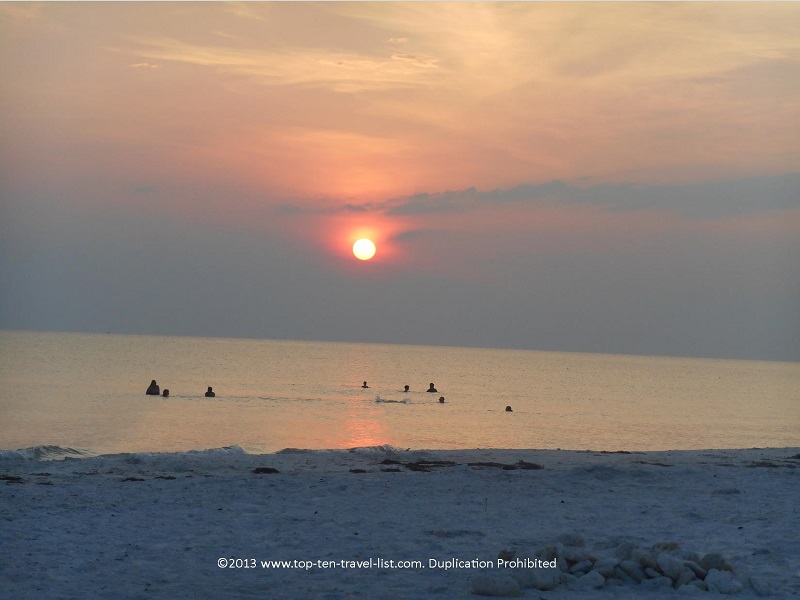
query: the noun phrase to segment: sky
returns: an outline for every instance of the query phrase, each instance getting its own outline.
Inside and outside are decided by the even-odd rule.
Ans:
[[[1,3],[0,24],[0,328],[515,348],[535,350],[800,361],[800,2],[578,3],[189,2]],[[360,237],[371,237],[378,249],[371,261],[355,260],[350,247]]]

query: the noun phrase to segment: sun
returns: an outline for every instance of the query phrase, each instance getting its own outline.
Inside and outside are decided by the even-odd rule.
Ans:
[[[376,252],[376,245],[369,239],[363,238],[356,241],[353,246],[353,253],[356,258],[366,261],[372,258]]]

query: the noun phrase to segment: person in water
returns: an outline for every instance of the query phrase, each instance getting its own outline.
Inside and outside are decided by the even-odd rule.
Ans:
[[[211,386],[209,386],[206,393],[205,392],[205,397],[215,397],[215,394]]]
[[[435,388],[434,383],[430,383],[429,386],[430,386],[427,392],[432,393],[438,393],[438,390]]]
[[[512,408],[510,405],[505,407],[505,412],[513,412]]]
[[[157,385],[156,380],[152,380],[150,385],[149,386],[146,391],[146,395],[160,395],[160,387]]]
[[[169,397],[169,389],[165,388],[163,391],[163,397]]]
[[[405,385],[404,387],[404,391],[405,393],[409,393],[410,387],[409,385]]]
[[[445,399],[444,396],[440,396],[439,401],[439,403],[445,403]]]
[[[367,381],[364,381],[362,386],[361,387],[365,389],[369,388],[368,384],[367,386]]]

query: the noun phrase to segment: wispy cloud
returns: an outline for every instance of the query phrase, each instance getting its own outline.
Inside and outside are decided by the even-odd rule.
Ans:
[[[172,38],[136,38],[132,47],[115,49],[142,58],[196,65],[248,77],[263,85],[301,85],[327,87],[339,92],[351,93],[372,90],[408,88],[427,84],[438,67],[438,59],[426,55],[396,52],[377,54],[323,50],[312,48],[275,49],[261,48],[246,48],[222,45],[195,44]]]

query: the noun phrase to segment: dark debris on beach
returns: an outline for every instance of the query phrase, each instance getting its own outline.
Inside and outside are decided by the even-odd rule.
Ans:
[[[421,460],[409,462],[404,462],[391,459],[385,459],[379,464],[386,465],[399,465],[404,466],[409,470],[419,472],[430,472],[433,468],[458,466],[458,463],[452,461],[430,460]],[[492,462],[477,462],[465,463],[472,468],[497,468],[505,470],[537,470],[545,468],[538,464],[521,460],[516,463],[511,464]],[[391,469],[391,471],[395,472],[400,469]],[[383,469],[381,471],[390,471],[390,469]]]

